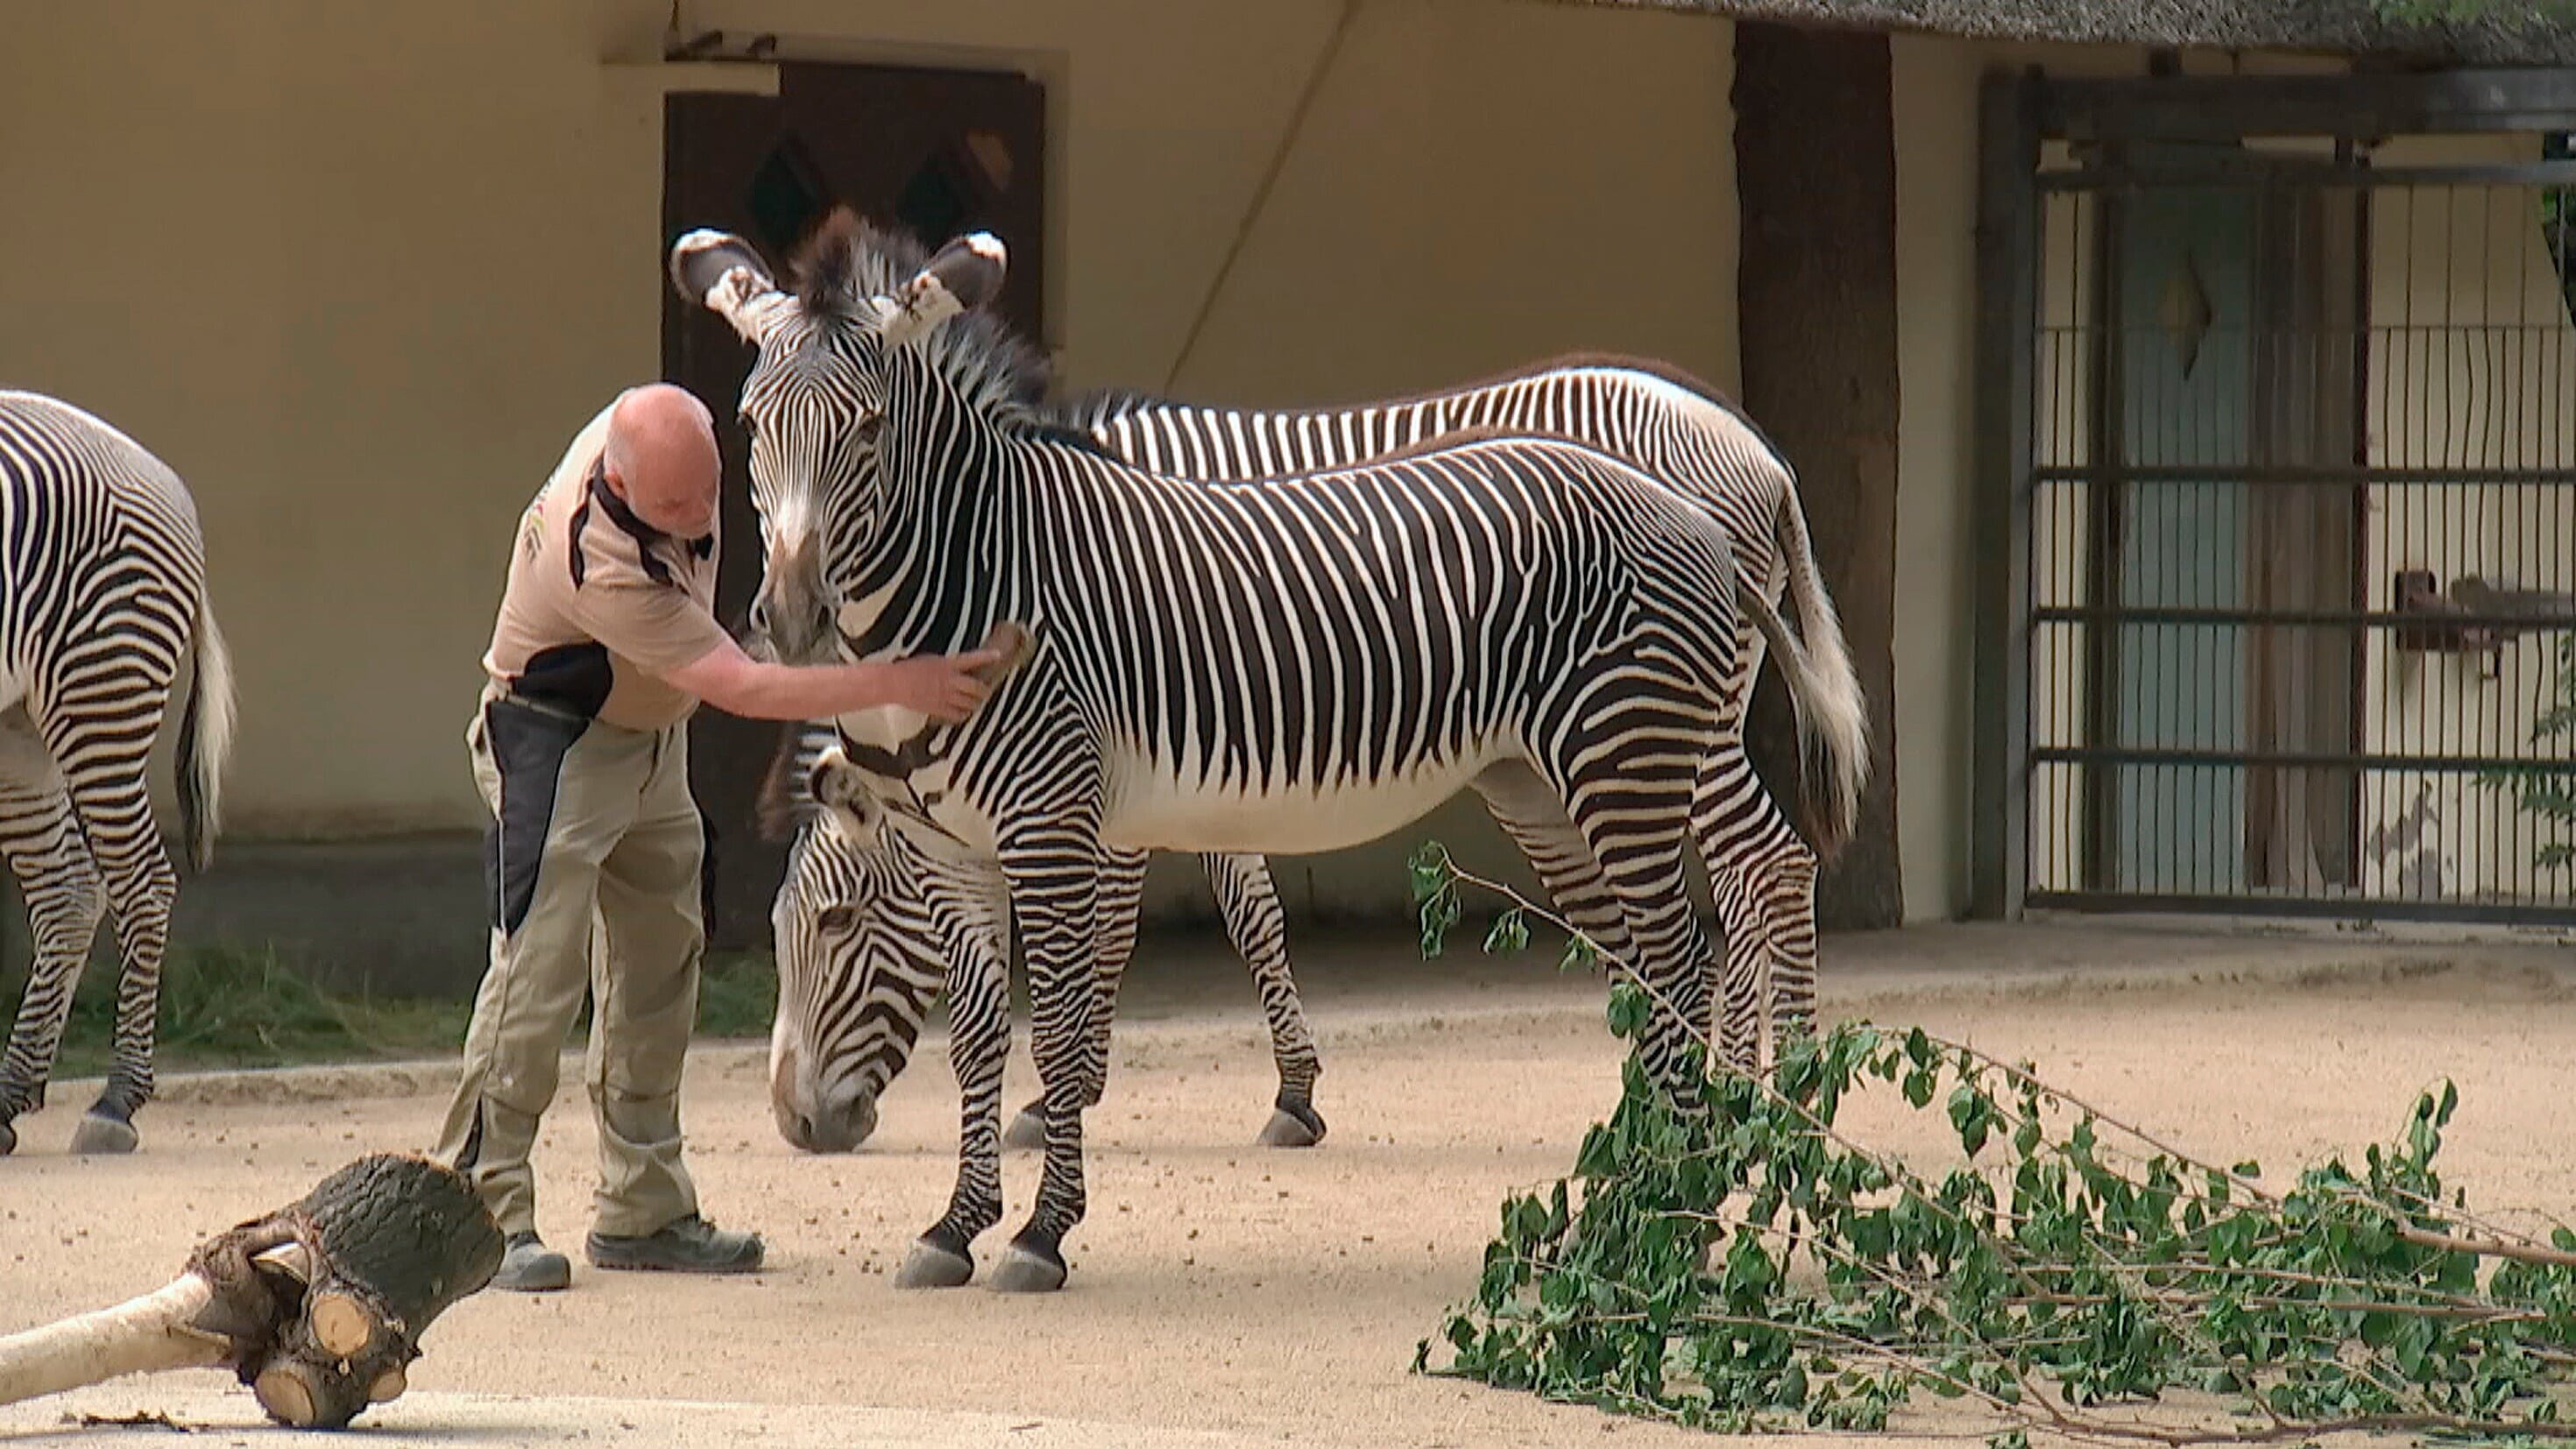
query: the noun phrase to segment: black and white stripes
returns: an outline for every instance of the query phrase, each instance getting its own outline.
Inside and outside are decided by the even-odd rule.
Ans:
[[[1807,667],[1823,694],[1858,699],[1836,617],[1819,584],[1790,470],[1752,425],[1689,378],[1630,359],[1574,356],[1461,390],[1338,412],[1264,412],[1179,405],[1130,394],[1092,396],[1069,405],[1062,418],[1120,456],[1174,476],[1223,480],[1318,469],[1414,446],[1453,427],[1560,433],[1619,455],[1706,507],[1729,531],[1740,575],[1795,603]],[[845,1023],[888,1024],[900,1001],[926,1002],[947,969],[936,935],[901,941],[895,920],[923,909],[908,871],[969,869],[860,840],[846,830],[819,829],[797,849],[780,895],[779,968],[786,983],[825,973],[849,990],[874,990],[892,999],[873,1008],[797,990],[809,1013],[777,1024],[810,1074],[774,1076],[782,1120],[805,1124],[806,1136],[851,1140],[847,1116],[866,1110],[909,1053],[880,1029],[853,1036]],[[1720,1038],[1738,1065],[1751,1065],[1759,1016],[1778,1032],[1812,1013],[1814,856],[1773,806],[1738,751],[1722,751],[1703,770],[1695,807],[1728,945]],[[843,506],[772,475],[756,497],[770,542],[756,611],[779,658],[829,658],[839,643],[825,628],[845,580],[823,576],[822,522]],[[1294,999],[1285,964],[1284,932],[1247,924],[1283,918],[1258,857],[1209,857],[1207,863],[1228,926],[1260,944],[1252,961],[1283,1073],[1282,1111],[1290,1109],[1292,1069],[1311,1071],[1311,1035],[1281,1004]],[[1600,921],[1606,913],[1560,847],[1511,814],[1511,796],[1488,789],[1489,803],[1558,890],[1560,907]],[[1100,1007],[1083,1064],[1097,1103],[1122,952],[1104,954]],[[1738,699],[1763,659],[1764,636],[1749,617],[1739,631]],[[865,873],[877,886],[862,904],[838,898],[828,882]],[[885,964],[881,975],[805,955],[869,951]],[[1111,910],[1103,930],[1132,945],[1135,920]],[[818,933],[804,917],[830,910],[844,929]],[[874,849],[904,857],[859,863],[850,854]]]
[[[145,770],[182,654],[194,653],[194,676],[181,722],[179,795],[186,852],[197,869],[208,863],[218,822],[220,775],[232,736],[233,698],[229,658],[206,601],[204,551],[193,501],[178,477],[136,443],[77,408],[35,394],[0,392],[0,720],[0,841],[27,902],[36,948],[31,978],[0,1067],[0,1152],[15,1145],[9,1120],[41,1105],[79,974],[103,911],[114,911],[122,951],[112,1072],[74,1139],[75,1150],[123,1150],[135,1144],[130,1115],[151,1096],[159,979],[177,880],[152,815]]]

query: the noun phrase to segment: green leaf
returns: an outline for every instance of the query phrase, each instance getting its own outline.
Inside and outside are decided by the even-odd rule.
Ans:
[[[1483,949],[1488,954],[1511,954],[1526,948],[1529,940],[1529,930],[1525,915],[1518,907],[1503,912],[1496,918],[1485,939]]]
[[[1607,1009],[1608,1025],[1614,1036],[1633,1041],[1641,1034],[1649,1017],[1650,1007],[1647,997],[1633,982],[1621,981],[1612,986]]]

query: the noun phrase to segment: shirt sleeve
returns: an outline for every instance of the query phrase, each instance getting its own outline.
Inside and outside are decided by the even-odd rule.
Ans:
[[[711,612],[679,586],[642,579],[592,577],[573,592],[574,621],[582,630],[613,653],[658,676],[699,661],[730,638]]]

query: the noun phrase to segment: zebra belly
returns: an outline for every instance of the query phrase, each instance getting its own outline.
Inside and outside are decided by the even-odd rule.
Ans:
[[[1194,788],[1161,772],[1130,774],[1115,795],[1103,829],[1104,842],[1120,848],[1198,853],[1294,855],[1325,852],[1365,844],[1406,828],[1454,796],[1504,753],[1497,751],[1431,765],[1380,781],[1325,785],[1297,782],[1265,792]]]

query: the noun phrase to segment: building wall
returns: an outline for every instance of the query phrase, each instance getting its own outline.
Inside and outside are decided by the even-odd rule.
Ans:
[[[329,838],[466,827],[479,819],[460,747],[512,519],[579,423],[612,391],[659,369],[661,97],[666,0],[465,0],[434,6],[284,0],[215,8],[178,0],[103,0],[18,14],[1,59],[0,384],[52,392],[99,412],[159,452],[192,483],[207,524],[215,605],[238,654],[243,725],[228,796],[236,838]],[[1187,363],[1179,353],[1342,7],[1325,0],[1237,7],[1153,0],[684,0],[681,28],[777,32],[795,57],[1023,67],[1050,86],[1050,334],[1069,384],[1133,383],[1213,399],[1319,402],[1455,382],[1567,348],[1609,348],[1664,358],[1730,390],[1736,377],[1728,25],[1700,18],[1465,0],[1363,6]],[[1293,893],[1326,908],[1400,908],[1403,850],[1426,834],[1494,846],[1478,811],[1455,807],[1377,850],[1283,869]]]

